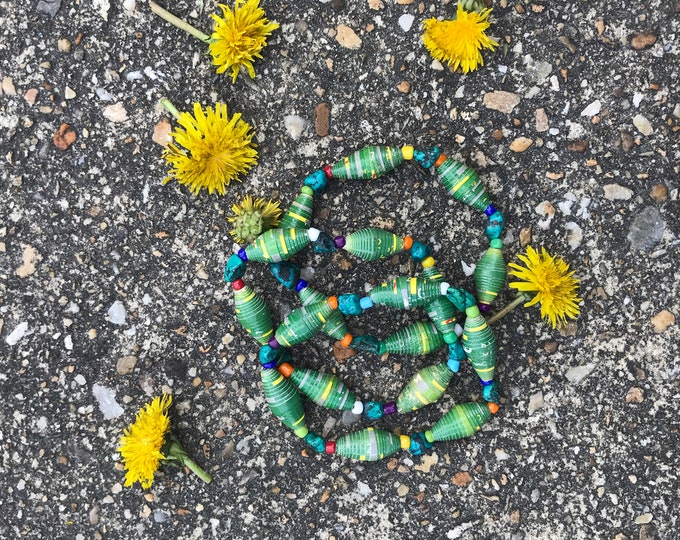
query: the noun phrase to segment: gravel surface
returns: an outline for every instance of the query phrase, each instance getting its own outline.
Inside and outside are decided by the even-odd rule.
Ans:
[[[27,2],[0,1],[0,134],[3,204],[0,210],[0,440],[1,538],[47,538],[496,539],[680,539],[678,399],[680,395],[679,284],[679,2],[494,1],[491,32],[501,44],[478,71],[462,76],[432,61],[419,39],[423,19],[454,14],[455,3],[411,0],[262,0],[269,18],[280,24],[256,66],[257,78],[216,76],[202,43],[159,20],[142,0],[44,0]],[[234,248],[227,216],[244,194],[279,199],[286,208],[309,173],[364,146],[378,144],[436,146],[477,170],[506,220],[505,257],[514,261],[528,241],[568,260],[581,281],[581,318],[560,332],[547,327],[536,308],[516,310],[493,326],[499,345],[498,375],[504,400],[500,411],[475,437],[438,445],[422,458],[400,452],[381,462],[361,463],[315,453],[271,415],[262,394],[255,344],[235,320],[232,293],[222,280],[223,264]],[[376,181],[331,183],[316,205],[314,226],[335,235],[375,225],[428,242],[451,282],[473,288],[464,267],[476,263],[486,245],[481,215],[452,200],[434,177],[410,164]],[[157,103],[164,95],[183,110],[222,101],[256,128],[260,164],[223,196],[194,195],[175,183],[161,185],[167,171],[157,139],[170,117]],[[208,486],[183,470],[162,467],[150,489],[125,488],[117,441],[140,407],[165,390],[174,393],[173,430],[214,479]],[[293,351],[296,363],[339,374],[362,399],[392,400],[418,367],[444,359],[443,350],[424,358],[396,355],[334,358],[332,339],[320,336]],[[410,272],[407,256],[366,264],[346,254],[318,256],[306,250],[298,259],[314,287],[327,293],[363,292],[370,284]],[[477,380],[466,365],[441,402],[410,416],[380,420],[376,426],[406,433],[429,428],[454,402],[480,399]],[[257,267],[250,280],[268,299],[276,322],[297,305],[294,295]],[[376,311],[374,317],[357,319],[353,330],[384,336],[422,313]],[[342,414],[306,403],[309,428],[334,439],[349,431]],[[163,5],[202,29],[211,30],[212,1],[184,0]]]

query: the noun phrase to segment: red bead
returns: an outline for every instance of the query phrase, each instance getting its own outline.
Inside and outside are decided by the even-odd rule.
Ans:
[[[240,278],[232,282],[232,287],[236,292],[244,287],[245,287],[245,282]]]
[[[331,179],[333,178],[332,167],[331,165],[326,165],[323,169],[324,172],[327,178]]]
[[[336,445],[335,441],[327,441],[325,447],[325,452],[328,454],[334,454],[336,450]]]

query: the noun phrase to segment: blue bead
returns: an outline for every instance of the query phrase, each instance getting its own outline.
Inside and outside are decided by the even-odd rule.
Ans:
[[[259,359],[260,363],[264,366],[264,365],[272,362],[276,363],[276,361],[279,355],[279,349],[274,349],[269,345],[265,344],[260,348],[259,355]]]
[[[456,358],[449,357],[447,361],[447,368],[454,373],[458,373],[460,366],[460,361]]]
[[[410,436],[411,442],[408,451],[411,455],[418,456],[423,454],[425,450],[433,448],[433,443],[428,442],[423,433],[419,432]]]
[[[323,170],[318,170],[308,176],[304,181],[304,185],[309,186],[313,190],[316,195],[323,192],[327,184],[327,178]]]
[[[308,284],[305,280],[301,279],[300,278],[295,287],[296,292],[300,292],[300,291],[308,286]]]
[[[314,432],[309,432],[304,438],[305,442],[310,446],[318,453],[324,453],[325,449],[325,442],[323,438],[317,434],[313,433]]]
[[[288,261],[281,261],[279,262],[270,264],[270,270],[274,277],[286,288],[290,289],[294,288],[299,279],[300,273],[300,267]]]
[[[422,150],[414,150],[414,158],[416,162],[424,168],[428,169],[432,167],[441,154],[441,151],[436,147],[429,147]]]
[[[489,204],[489,205],[485,210],[485,214],[488,216],[490,216],[496,212],[496,209],[493,204]]]
[[[242,259],[237,255],[233,253],[229,258],[226,264],[224,272],[224,278],[226,282],[232,282],[240,278],[245,274],[247,267],[247,262]]]
[[[363,414],[367,419],[372,420],[376,420],[380,419],[383,415],[383,407],[381,403],[373,401],[369,401],[364,403],[364,407]]]
[[[345,315],[352,315],[356,316],[361,314],[363,310],[360,304],[360,297],[355,294],[345,294],[338,296],[338,307],[341,312]]]
[[[493,380],[490,385],[485,385],[483,388],[483,396],[486,401],[494,403],[500,403],[500,395],[498,386],[497,381]]]
[[[430,255],[431,251],[427,245],[417,241],[414,241],[410,249],[410,254],[413,260],[417,262],[421,262]]]
[[[272,369],[276,368],[277,364],[277,361],[274,361],[263,364],[262,363],[262,368],[265,369]]]
[[[370,297],[362,297],[360,300],[360,307],[364,310],[366,310],[374,306],[373,302]]]
[[[248,259],[245,248],[241,248],[237,253],[238,257],[247,262],[248,260]]]

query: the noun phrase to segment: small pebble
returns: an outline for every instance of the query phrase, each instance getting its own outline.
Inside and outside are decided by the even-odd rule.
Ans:
[[[613,184],[608,184],[603,187],[604,193],[605,198],[609,200],[628,200],[633,196],[633,191],[630,189],[615,183]]]
[[[324,102],[317,104],[315,111],[315,130],[318,136],[323,137],[328,136],[330,129],[329,122],[330,124],[330,108],[328,104]]]
[[[65,99],[74,99],[77,95],[75,91],[68,86],[65,87],[64,95]]]
[[[452,476],[451,482],[455,485],[459,487],[464,487],[468,485],[473,481],[472,477],[469,472],[465,471],[461,471]]]
[[[595,367],[593,363],[580,366],[576,366],[571,368],[567,371],[565,375],[568,380],[573,383],[577,384],[581,382],[588,376],[591,374]]]
[[[127,112],[122,102],[118,102],[111,105],[106,106],[103,111],[103,114],[106,119],[112,122],[117,123],[126,121],[128,118]]]
[[[136,365],[137,361],[137,357],[133,355],[127,355],[129,356],[124,356],[118,359],[116,367],[118,375],[125,375],[131,373],[134,369]]]
[[[667,200],[668,190],[664,184],[659,183],[654,185],[650,191],[650,196],[655,202],[659,203],[663,202]]]
[[[2,92],[6,95],[16,95],[16,90],[15,86],[11,77],[4,77],[1,84]]]
[[[643,390],[638,387],[631,387],[628,391],[624,400],[628,403],[641,403],[644,401]]]
[[[121,301],[115,300],[108,310],[108,314],[109,320],[112,324],[121,325],[126,325],[126,311],[125,307]]]
[[[648,33],[637,33],[631,40],[631,45],[634,49],[638,50],[642,50],[650,47],[656,43],[657,38],[654,34]]]
[[[287,132],[290,137],[294,140],[299,139],[305,129],[306,125],[306,121],[299,116],[295,115],[288,115],[284,117],[284,125]]]
[[[67,150],[75,141],[77,137],[75,130],[68,124],[62,123],[56,133],[53,136],[53,142],[56,148],[63,151]]]
[[[397,489],[398,496],[401,497],[405,497],[408,493],[410,489],[409,487],[403,484],[400,484]]]
[[[409,14],[404,14],[399,17],[398,23],[401,28],[406,32],[410,30],[414,21],[415,17],[413,15]]]
[[[634,249],[643,250],[648,250],[654,247],[663,237],[665,227],[665,223],[658,209],[653,206],[648,206],[639,213],[631,223],[627,237]]]
[[[512,141],[509,147],[511,151],[520,153],[525,151],[532,145],[534,141],[530,138],[524,137],[519,137]]]
[[[582,153],[587,149],[589,144],[588,141],[582,140],[574,140],[567,143],[567,148],[569,151]]]
[[[172,131],[172,126],[170,122],[167,118],[162,118],[154,127],[152,138],[153,142],[165,147],[172,141],[171,133]]]
[[[398,91],[404,94],[406,94],[410,93],[411,88],[411,84],[407,81],[405,80],[400,82],[397,86]]]
[[[601,104],[600,100],[596,100],[591,103],[585,108],[581,112],[581,116],[592,117],[600,113],[601,109]]]
[[[529,402],[528,409],[529,415],[536,411],[544,407],[544,399],[542,391],[539,391],[531,396]]]
[[[630,150],[630,149],[634,147],[635,143],[633,136],[629,132],[621,130],[620,135],[622,149],[626,152]]]
[[[353,29],[344,24],[340,24],[337,28],[336,39],[340,45],[344,47],[352,50],[356,50],[361,48],[362,42],[361,38],[355,33]]]
[[[511,113],[515,106],[519,104],[521,98],[516,94],[505,91],[494,91],[496,92],[485,93],[483,97],[483,102],[484,106],[490,109],[499,111],[507,114]]]
[[[652,521],[652,517],[653,517],[651,513],[645,513],[640,515],[635,518],[635,524],[639,525],[646,524],[650,523]]]
[[[546,113],[544,108],[540,108],[535,111],[535,128],[537,132],[543,132],[548,131],[549,127],[549,121]]]
[[[665,309],[654,315],[651,319],[652,324],[654,333],[660,334],[666,331],[669,326],[675,323],[676,317],[669,311]]]
[[[649,121],[646,117],[641,114],[637,114],[632,121],[633,124],[643,135],[648,136],[653,134],[654,130]]]

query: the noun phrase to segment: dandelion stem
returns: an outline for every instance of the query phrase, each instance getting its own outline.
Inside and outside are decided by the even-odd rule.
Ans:
[[[164,456],[164,461],[176,464],[177,462],[187,467],[206,483],[211,483],[212,477],[190,458],[179,442],[174,436],[170,435],[163,446],[162,451]]]
[[[163,106],[175,119],[179,119],[180,115],[179,111],[168,98],[163,97],[160,101],[161,106]]]
[[[490,325],[504,317],[506,315],[519,305],[527,301],[530,298],[522,292],[520,292],[516,298],[511,302],[505,306],[499,311],[495,313],[486,321]]]
[[[211,40],[210,36],[200,31],[192,25],[169,12],[153,1],[150,1],[149,4],[152,12],[156,14],[169,23],[195,37],[205,43],[209,44]]]
[[[189,457],[185,457],[181,463],[186,466],[202,480],[206,483],[211,483],[212,479],[211,475],[204,470]]]

